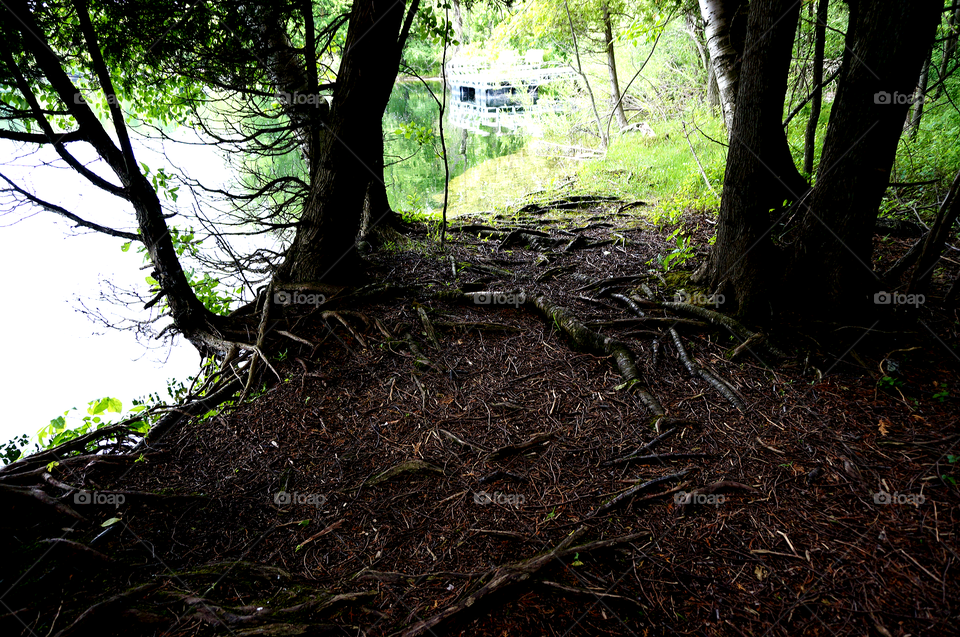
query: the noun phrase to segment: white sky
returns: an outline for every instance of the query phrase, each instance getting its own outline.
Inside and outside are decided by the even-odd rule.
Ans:
[[[107,396],[121,399],[125,411],[132,406],[132,399],[156,392],[166,399],[167,378],[184,380],[197,372],[200,359],[195,349],[181,338],[173,348],[148,349],[137,341],[133,332],[104,328],[81,314],[79,300],[109,316],[120,314],[123,309],[100,300],[103,281],[147,294],[142,257],[133,247],[125,254],[120,249],[125,240],[74,227],[66,218],[34,207],[24,207],[21,212],[0,217],[0,272],[6,274],[0,322],[5,363],[0,368],[0,398],[5,416],[0,419],[0,445],[24,432],[31,435],[73,406],[84,414],[89,401]],[[36,167],[39,161],[54,158],[53,149],[22,158],[26,147],[0,139],[0,171],[23,188],[90,221],[129,231],[135,231],[133,212],[129,204],[94,187],[68,168]],[[212,185],[221,184],[229,173],[212,149],[178,146],[167,144],[167,152],[194,177]],[[173,172],[167,160],[148,150],[134,138],[136,157],[154,170],[164,167]],[[80,143],[67,145],[72,152],[92,158],[92,151]],[[180,202],[192,202],[182,186]],[[175,218],[172,222],[186,226],[185,220]],[[15,220],[34,215],[10,227]]]

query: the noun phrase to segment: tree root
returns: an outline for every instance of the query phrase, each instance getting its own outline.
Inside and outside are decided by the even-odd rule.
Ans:
[[[724,380],[713,375],[702,368],[691,358],[684,348],[679,335],[673,327],[669,330],[680,357],[685,366],[693,376],[699,376],[711,385],[732,404],[741,411],[745,411],[746,407],[736,394],[731,386]]]
[[[373,486],[392,479],[401,475],[410,474],[408,475],[435,474],[443,475],[444,472],[442,468],[420,460],[410,460],[399,464],[367,480],[364,484],[366,486]]]
[[[485,459],[491,461],[497,461],[513,455],[516,455],[533,448],[544,444],[552,440],[557,436],[557,432],[545,432],[534,436],[530,439],[522,443],[502,447],[488,454]]]
[[[635,458],[638,458],[643,453],[652,448],[677,431],[681,427],[673,427],[659,435],[649,442],[627,455],[616,459],[603,462],[600,466],[609,466],[628,462]]]
[[[659,477],[634,486],[622,492],[595,510],[590,516],[592,518],[605,514],[630,502],[639,493],[653,486],[661,483],[679,479],[690,473],[690,470],[684,470],[677,473]],[[650,499],[666,495],[666,493],[653,495]]]
[[[537,296],[532,302],[541,315],[550,320],[580,348],[613,357],[624,381],[620,388],[628,388],[637,394],[652,413],[662,415],[665,411],[643,382],[632,353],[627,345],[621,341],[608,337],[604,337],[588,328],[571,314],[567,309],[557,306],[544,296]]]
[[[737,336],[745,341],[756,334],[731,317],[696,305],[674,302],[665,302],[658,305],[664,308],[705,319],[715,325],[727,328]],[[775,357],[782,358],[791,358],[788,354],[777,348],[766,339],[762,344],[764,349]]]

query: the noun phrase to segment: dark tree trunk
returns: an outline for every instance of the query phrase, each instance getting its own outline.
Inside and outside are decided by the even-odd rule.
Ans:
[[[348,283],[356,280],[361,266],[354,242],[360,229],[365,196],[371,179],[382,179],[382,117],[398,71],[401,52],[409,20],[404,25],[404,2],[386,3],[373,0],[355,0],[351,14],[344,53],[337,79],[326,135],[322,136],[318,152],[317,169],[312,182],[312,191],[298,226],[296,235],[277,274],[280,281],[320,281]],[[410,16],[417,6],[419,0],[413,0]]]
[[[780,260],[768,236],[771,208],[783,193],[783,177],[775,167],[783,162],[782,153],[789,155],[781,123],[789,67],[801,4],[788,0],[751,3],[747,28],[747,51],[744,57],[727,161],[716,244],[708,260],[696,278],[707,283],[738,305],[740,314],[756,320],[769,314],[769,287],[776,279]]]
[[[871,265],[873,229],[881,200],[889,178],[908,105],[892,96],[912,94],[925,54],[929,49],[942,6],[940,0],[852,2],[841,78],[824,145],[816,184],[801,222],[798,241],[794,244],[783,290],[790,292],[786,301],[813,314],[827,308],[839,320],[857,317],[869,309],[877,283]]]
[[[604,39],[611,92],[611,103],[613,105],[618,125],[623,130],[627,125],[627,121],[620,96],[620,89],[617,74],[612,31],[612,24],[607,4],[605,1],[602,6],[604,26]]]
[[[825,46],[826,24],[828,17],[829,0],[819,0],[817,6],[812,81],[813,91],[811,101],[811,111],[805,134],[803,172],[809,174],[813,172],[813,164],[816,145],[816,135],[822,107],[822,89]]]

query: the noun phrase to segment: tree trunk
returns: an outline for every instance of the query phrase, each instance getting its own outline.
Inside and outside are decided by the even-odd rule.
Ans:
[[[740,53],[735,44],[731,22],[743,3],[742,0],[699,0],[709,54],[713,66],[718,88],[720,101],[728,133],[732,131],[735,102],[737,97],[740,71]]]
[[[817,5],[812,82],[813,90],[811,104],[811,111],[805,134],[803,173],[808,174],[813,173],[813,165],[816,143],[816,135],[822,107],[822,89],[825,46],[826,24],[828,17],[829,0],[819,0]]]
[[[359,236],[377,247],[381,246],[384,242],[395,237],[395,233],[391,232],[397,224],[398,215],[392,210],[388,198],[384,178],[383,140],[381,127],[380,141],[376,156],[378,160],[375,165],[371,166],[372,172],[377,173],[378,177],[371,177],[368,183],[364,199],[362,220]]]
[[[611,102],[613,105],[619,128],[622,130],[627,126],[627,121],[620,96],[620,89],[617,74],[612,31],[612,24],[607,3],[608,2],[604,1],[602,7],[604,26],[604,41],[606,50],[608,71],[610,81],[611,95]]]
[[[949,17],[946,32],[946,39],[937,81],[938,81],[937,88],[934,99],[938,99],[944,90],[946,76],[949,70],[949,65],[957,48],[958,38],[958,24],[960,24],[960,3],[956,3],[955,11]]]
[[[364,201],[371,178],[382,178],[382,117],[398,71],[401,52],[409,19],[404,24],[404,2],[386,3],[373,0],[355,0],[351,12],[344,53],[336,83],[326,136],[321,138],[312,190],[299,224],[296,235],[277,274],[277,279],[286,282],[322,281],[348,283],[356,281],[361,267],[355,244],[361,222]],[[416,10],[419,0],[413,0],[410,16]]]
[[[720,107],[720,101],[719,90],[714,66],[711,62],[708,67],[708,75],[706,101],[707,105],[712,109]]]
[[[816,184],[800,225],[798,241],[794,245],[783,290],[790,296],[782,300],[815,315],[825,307],[840,320],[859,317],[872,309],[872,292],[877,290],[877,280],[871,266],[873,229],[882,197],[887,186],[908,104],[892,96],[912,94],[923,60],[933,38],[942,3],[938,0],[897,1],[851,2],[850,24],[847,34],[842,73],[825,140]]]
[[[909,126],[910,127],[909,136],[912,138],[916,138],[922,118],[925,98],[927,89],[931,60],[932,47],[926,57],[922,68],[915,95],[915,100],[912,106],[912,113]]]
[[[780,258],[768,237],[771,202],[776,200],[782,190],[779,176],[771,172],[786,145],[781,123],[794,38],[801,4],[787,0],[751,3],[747,27],[747,42],[730,139],[716,243],[707,262],[695,278],[704,281],[738,305],[739,314],[755,321],[770,313],[768,288],[776,280]]]

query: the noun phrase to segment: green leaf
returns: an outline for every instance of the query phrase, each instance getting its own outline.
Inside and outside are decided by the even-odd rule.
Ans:
[[[108,527],[113,525],[121,521],[121,519],[116,517],[108,519],[101,524],[101,527]]]

